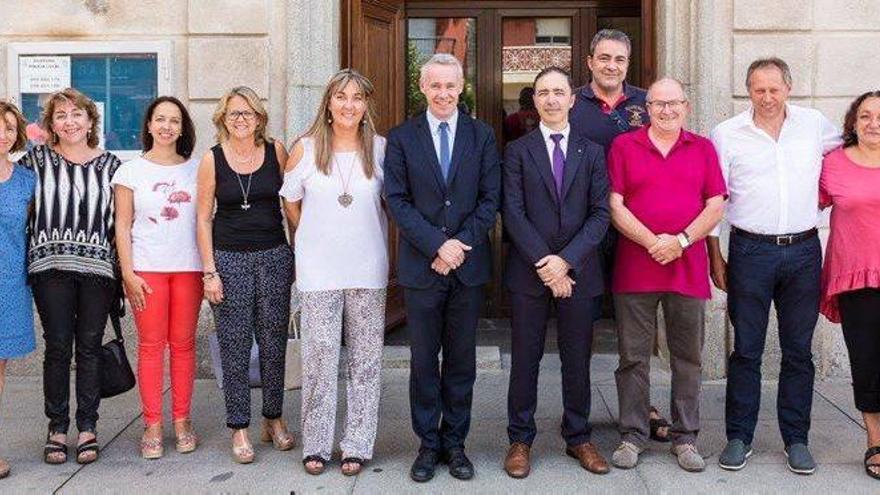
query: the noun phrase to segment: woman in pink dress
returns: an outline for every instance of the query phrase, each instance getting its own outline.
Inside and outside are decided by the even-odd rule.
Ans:
[[[880,90],[863,94],[854,101],[846,114],[843,133],[844,147],[825,156],[820,182],[820,202],[822,207],[833,206],[830,224],[831,229],[822,276],[823,293],[820,312],[833,322],[840,322],[850,358],[855,405],[862,412],[867,431],[867,450],[864,458],[866,474],[880,480],[880,220],[880,111]]]

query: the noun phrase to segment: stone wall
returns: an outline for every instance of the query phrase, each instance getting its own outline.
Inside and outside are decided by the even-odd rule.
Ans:
[[[267,0],[43,0],[37,9],[31,0],[4,0],[0,22],[0,73],[6,73],[6,48],[8,42],[57,41],[116,41],[171,40],[173,44],[171,67],[173,74],[171,93],[188,104],[196,124],[198,135],[197,153],[201,154],[213,144],[215,131],[210,119],[218,99],[227,90],[236,85],[249,85],[264,99],[270,115],[270,135],[286,140],[288,113],[286,106],[287,72],[287,3],[302,3]],[[6,95],[6,78],[0,79],[0,95]]]
[[[872,0],[780,0],[772,2],[761,0],[659,0],[658,5],[658,73],[679,78],[685,82],[693,102],[694,111],[690,126],[705,134],[717,123],[747,108],[748,102],[744,79],[748,64],[757,57],[779,55],[791,65],[794,80],[792,102],[818,109],[840,125],[849,103],[862,92],[880,87],[880,66],[873,62],[880,59],[880,2]],[[707,377],[722,377],[725,373],[725,357],[731,347],[731,328],[724,315],[726,302],[724,294],[716,291],[707,318],[707,339],[704,359]],[[849,375],[848,359],[839,328],[820,317],[813,346],[819,377]],[[780,356],[775,318],[771,318],[763,376],[770,378],[777,376]],[[827,229],[822,230],[823,242],[827,237]]]

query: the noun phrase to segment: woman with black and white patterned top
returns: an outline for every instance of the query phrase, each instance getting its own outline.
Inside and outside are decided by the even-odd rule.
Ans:
[[[28,270],[45,340],[44,385],[45,412],[49,420],[48,435],[44,453],[45,463],[60,464],[67,461],[66,435],[69,427],[70,363],[74,348],[76,355],[76,391],[77,463],[86,464],[97,459],[99,450],[96,435],[100,394],[99,366],[104,329],[116,294],[115,254],[111,178],[121,162],[115,155],[99,148],[99,115],[95,103],[77,90],[69,88],[52,95],[43,112],[42,125],[49,135],[49,144],[35,147],[22,158],[20,163],[36,172],[34,213],[31,218],[28,257]]]

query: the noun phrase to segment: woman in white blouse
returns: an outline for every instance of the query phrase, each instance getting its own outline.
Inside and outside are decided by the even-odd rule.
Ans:
[[[385,139],[376,134],[370,110],[373,87],[369,80],[353,70],[346,69],[335,74],[327,85],[318,114],[308,132],[295,143],[291,153],[281,194],[294,236],[297,287],[302,296],[303,356],[302,412],[303,462],[307,473],[319,475],[330,458],[334,439],[340,342],[343,331],[348,349],[347,372],[347,410],[344,433],[340,445],[343,454],[342,473],[354,476],[371,457],[376,433],[380,388],[381,359],[383,343],[386,288],[388,279],[387,220],[383,207],[382,190]]]

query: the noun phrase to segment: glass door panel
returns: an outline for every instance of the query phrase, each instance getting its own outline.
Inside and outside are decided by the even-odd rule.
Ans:
[[[532,100],[534,78],[542,69],[552,66],[560,67],[570,72],[572,65],[572,22],[570,17],[503,17],[502,21],[501,66],[501,88],[502,109],[504,117],[502,125],[502,145],[524,135],[538,126],[539,119]]]
[[[406,92],[406,116],[410,117],[426,109],[426,101],[419,88],[420,68],[434,53],[445,53],[454,55],[463,65],[465,80],[465,86],[460,99],[460,110],[479,118],[476,91],[478,66],[477,59],[477,19],[470,17],[435,17],[431,18],[408,18],[407,23],[406,65],[407,69]]]

